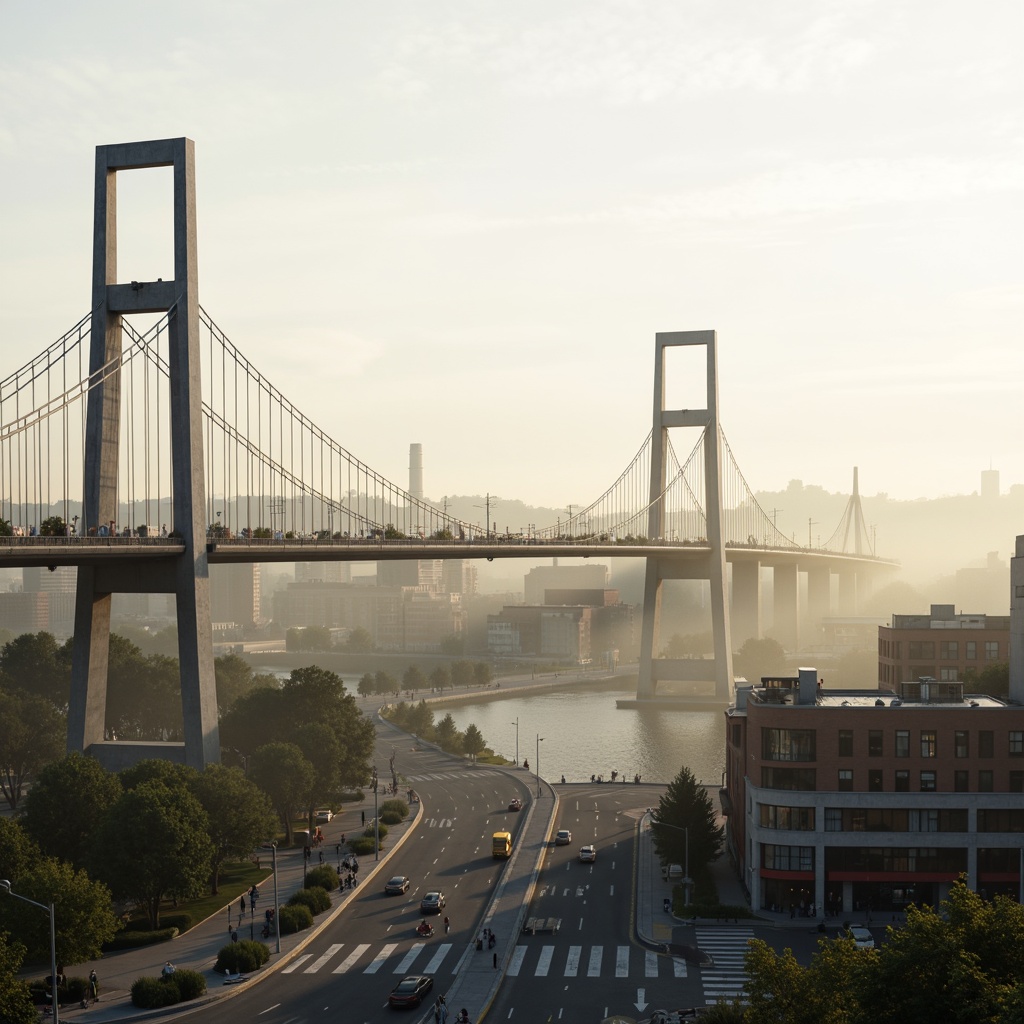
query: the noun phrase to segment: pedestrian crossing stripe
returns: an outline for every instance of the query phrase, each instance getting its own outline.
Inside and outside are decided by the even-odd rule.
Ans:
[[[375,974],[384,970],[403,975],[413,971],[415,962],[423,956],[429,957],[423,965],[415,968],[415,972],[431,975],[439,973],[455,947],[451,942],[435,945],[415,941],[404,951],[398,942],[384,944],[366,963],[366,956],[371,947],[368,943],[354,945],[337,966],[330,968],[330,963],[344,951],[345,944],[332,944],[319,956],[307,953],[298,956],[282,969],[282,973],[315,974],[326,968],[339,975],[357,970],[365,974]],[[540,946],[520,944],[515,947],[506,970],[507,976],[516,977],[527,972],[524,968],[528,954],[537,953],[532,972],[536,978],[558,973],[567,978],[577,978],[582,974],[588,978],[600,977],[605,965],[605,947],[576,945],[563,947],[552,944]],[[687,965],[683,959],[666,957],[649,950],[643,951],[642,958],[633,958],[630,945],[608,947],[614,958],[609,971],[618,979],[630,977],[630,967],[638,967],[646,979],[657,978],[671,964],[672,977],[687,978]],[[725,985],[732,979],[739,988],[746,982],[742,964],[739,960],[736,965],[718,962],[715,967],[704,969],[705,991],[710,982]],[[456,974],[475,951],[475,944],[470,943],[452,965],[452,974]],[[555,955],[565,955],[564,965]]]
[[[714,964],[700,971],[705,1001],[723,998],[731,1000],[745,1001],[747,979],[745,965],[745,957],[749,940],[755,936],[751,928],[731,929],[705,929],[697,928],[696,935],[698,948],[712,957]]]

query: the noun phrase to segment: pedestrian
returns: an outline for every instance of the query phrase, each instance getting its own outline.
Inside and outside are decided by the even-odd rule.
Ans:
[[[237,930],[232,930],[231,935],[231,941],[237,944],[238,938]]]
[[[240,898],[239,915],[239,921],[244,916],[245,908],[245,897],[243,894]]]
[[[498,956],[496,952],[494,952],[493,957],[493,968],[497,970],[498,962]]]
[[[89,992],[91,1001],[95,1003],[99,1001],[98,996],[98,978],[95,970],[91,970],[89,977]]]
[[[450,919],[446,916],[444,919],[444,927],[446,935],[450,930]]]
[[[175,972],[175,967],[170,961],[166,961],[161,973],[164,978],[170,978]]]

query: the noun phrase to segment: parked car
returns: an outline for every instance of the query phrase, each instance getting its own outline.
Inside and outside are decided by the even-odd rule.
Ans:
[[[509,803],[508,807],[508,811],[520,811],[523,805],[522,802],[519,798],[513,798]]]
[[[596,861],[596,848],[592,845],[588,845],[581,848],[579,854],[579,861],[583,863],[592,863]]]
[[[566,829],[561,829],[556,833],[555,844],[558,845],[569,845],[572,840],[572,834],[570,830]]]
[[[409,975],[403,979],[390,994],[388,999],[390,1007],[415,1007],[420,1005],[425,997],[432,989],[433,979],[428,976]]]
[[[408,891],[410,884],[410,879],[405,876],[393,876],[385,885],[384,890],[385,894],[403,894]]]
[[[857,949],[871,949],[875,948],[875,941],[873,935],[865,926],[854,925],[847,928],[847,936],[853,939]]]
[[[315,822],[318,824],[322,824],[329,823],[332,819],[334,815],[330,809],[322,809],[315,812]]]
[[[435,891],[426,893],[421,901],[420,908],[422,914],[439,913],[446,905],[444,894],[438,891]]]

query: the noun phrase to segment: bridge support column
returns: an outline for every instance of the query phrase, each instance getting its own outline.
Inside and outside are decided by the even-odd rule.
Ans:
[[[121,415],[120,374],[104,368],[117,365],[122,353],[122,316],[129,314],[168,312],[169,408],[172,460],[173,528],[184,544],[185,552],[164,562],[138,563],[129,570],[100,567],[79,569],[67,749],[87,753],[116,768],[149,756],[173,759],[200,768],[220,757],[207,563],[200,357],[194,146],[190,139],[176,139],[96,147],[93,295],[90,359],[91,387],[86,418],[83,530],[96,530],[116,522]],[[125,744],[105,740],[105,729],[111,593],[175,593],[177,606],[184,743]],[[174,281],[117,283],[116,172],[156,166],[173,166]]]
[[[731,563],[732,575],[732,647],[738,649],[748,639],[760,639],[762,631],[760,596],[760,562],[756,560],[748,561],[735,561]]]
[[[773,601],[774,621],[773,632],[776,640],[788,651],[798,650],[799,642],[798,613],[798,566],[794,563],[775,566],[773,570]]]
[[[844,569],[839,572],[839,614],[845,616],[855,615],[857,611],[857,573],[851,569]]]
[[[703,432],[708,560],[690,564],[685,570],[677,566],[670,556],[648,558],[646,567],[644,615],[637,694],[639,699],[656,697],[658,681],[701,681],[713,683],[714,700],[725,704],[732,697],[733,681],[728,602],[726,592],[726,563],[722,513],[721,437],[718,407],[717,344],[715,331],[657,333],[656,338],[653,422],[648,537],[654,541],[665,537],[666,514],[664,500],[668,471],[668,432],[670,428],[700,428]],[[661,588],[664,580],[681,578],[703,578],[709,580],[714,648],[714,660],[688,661],[655,658],[660,648]],[[668,347],[703,346],[706,351],[706,409],[665,410],[665,355]]]
[[[807,570],[807,607],[806,620],[809,628],[816,632],[820,630],[822,619],[831,615],[831,574],[828,567],[816,566]]]

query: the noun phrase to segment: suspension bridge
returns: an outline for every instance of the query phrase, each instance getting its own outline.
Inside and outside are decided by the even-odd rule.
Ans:
[[[673,332],[655,336],[654,426],[631,461],[596,499],[554,524],[513,534],[456,518],[370,467],[313,422],[252,363],[198,303],[194,147],[188,138],[97,147],[92,310],[48,348],[0,382],[0,566],[78,566],[69,749],[89,751],[114,767],[154,753],[153,746],[106,741],[103,733],[111,593],[176,594],[185,734],[184,745],[158,744],[160,754],[198,765],[219,759],[209,603],[209,565],[233,562],[588,556],[645,558],[647,567],[638,698],[652,699],[662,680],[711,679],[717,699],[726,700],[733,688],[726,564],[732,564],[732,612],[747,635],[760,635],[760,568],[772,568],[777,625],[796,621],[797,572],[807,572],[808,597],[828,607],[832,575],[839,575],[840,607],[852,611],[858,578],[894,564],[877,558],[863,522],[856,482],[845,514],[825,544],[803,546],[782,534],[755,500],[721,428],[718,415],[717,340],[713,331]],[[116,174],[151,166],[173,166],[175,280],[117,283]],[[716,659],[696,663],[658,658],[662,583],[677,579],[709,580]],[[700,346],[707,352],[707,401],[704,410],[665,409],[665,352],[674,346]],[[672,440],[686,429],[697,437],[680,455]]]

